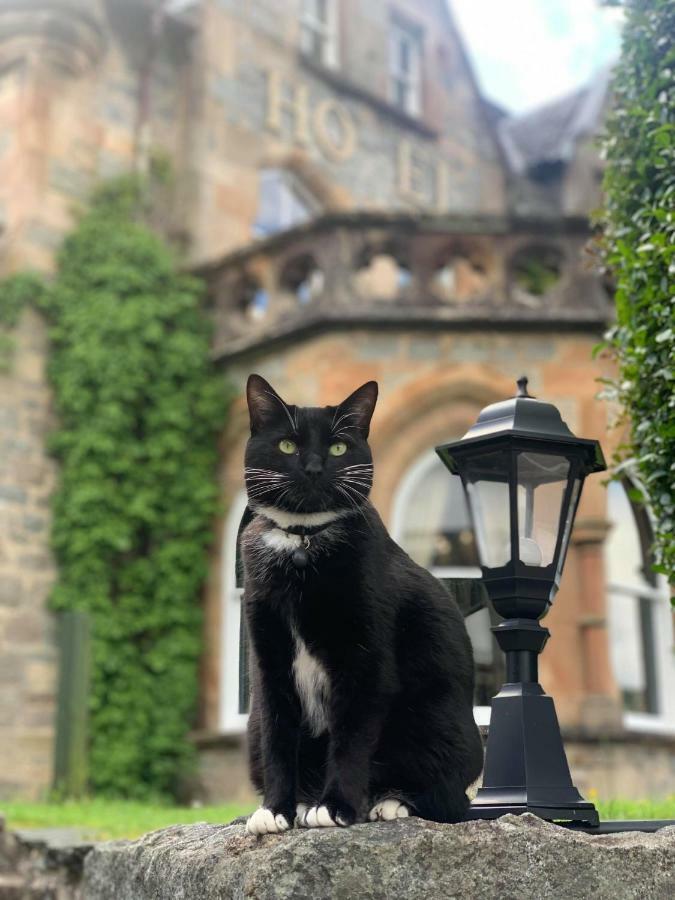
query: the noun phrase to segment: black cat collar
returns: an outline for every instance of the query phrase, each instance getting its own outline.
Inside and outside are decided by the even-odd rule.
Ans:
[[[309,561],[308,551],[310,546],[310,538],[323,531],[332,525],[335,520],[329,522],[321,525],[311,526],[304,526],[298,525],[294,526],[282,527],[272,522],[277,529],[288,535],[299,536],[303,539],[301,545],[294,550],[291,556],[291,559],[296,568],[300,570],[306,568]]]

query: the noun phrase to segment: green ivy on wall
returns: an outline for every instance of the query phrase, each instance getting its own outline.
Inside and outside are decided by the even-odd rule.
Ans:
[[[141,181],[125,177],[103,186],[60,250],[56,276],[44,292],[41,305],[50,325],[50,375],[59,425],[49,444],[60,465],[60,479],[53,501],[52,545],[59,572],[52,599],[54,609],[87,610],[92,624],[92,683],[89,772],[94,791],[135,798],[169,795],[190,767],[193,752],[187,735],[195,719],[202,623],[201,595],[217,502],[217,438],[224,425],[228,397],[209,359],[209,323],[201,307],[201,282],[177,272],[171,250],[142,222],[147,191]]]
[[[628,0],[622,51],[613,86],[614,100],[605,142],[607,166],[604,182],[606,200],[603,215],[605,260],[616,281],[617,324],[609,336],[621,370],[615,391],[631,420],[631,446],[624,450],[633,460],[656,520],[656,547],[659,569],[675,583],[675,0]]]
[[[17,323],[24,308],[29,304],[39,305],[44,293],[44,286],[39,276],[28,273],[22,273],[0,282],[0,374],[7,372],[11,366],[14,345],[11,330]]]

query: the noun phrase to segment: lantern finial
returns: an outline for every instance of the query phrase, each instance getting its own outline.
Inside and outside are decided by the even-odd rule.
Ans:
[[[526,375],[522,375],[517,381],[518,390],[517,397],[523,397],[528,398],[532,396],[528,392],[528,383],[529,379]]]

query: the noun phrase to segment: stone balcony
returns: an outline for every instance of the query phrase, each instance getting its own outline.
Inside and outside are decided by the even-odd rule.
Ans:
[[[215,324],[215,356],[230,359],[258,346],[329,328],[363,326],[459,329],[481,327],[520,330],[552,327],[601,331],[611,317],[611,299],[586,247],[591,236],[586,219],[520,220],[501,218],[438,217],[361,213],[328,215],[307,224],[258,241],[197,271],[207,280]]]

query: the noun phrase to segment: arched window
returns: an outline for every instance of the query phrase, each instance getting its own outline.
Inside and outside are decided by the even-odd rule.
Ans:
[[[608,519],[611,527],[605,546],[608,599],[608,614],[611,658],[615,677],[621,692],[627,727],[670,731],[675,729],[675,659],[673,655],[673,631],[672,614],[666,589],[662,581],[652,570],[650,558],[652,532],[645,507],[632,503],[624,485],[613,480],[608,486]]]
[[[479,724],[488,724],[491,699],[499,690],[502,680],[502,657],[491,632],[494,614],[487,604],[480,578],[481,574],[476,546],[460,479],[450,474],[433,452],[421,457],[408,471],[401,483],[395,499],[391,535],[412,558],[451,588],[463,610],[473,647],[476,670],[475,717]]]
[[[256,237],[264,237],[293,227],[311,219],[321,211],[320,203],[298,177],[288,170],[276,168],[266,168],[259,171],[259,184],[258,207],[253,232]]]
[[[223,597],[221,627],[220,717],[220,730],[225,733],[238,733],[245,730],[247,717],[248,691],[246,673],[246,660],[240,657],[241,601],[243,590],[240,568],[237,563],[237,533],[247,502],[246,491],[240,490],[231,503],[225,526],[222,559],[222,575]]]

